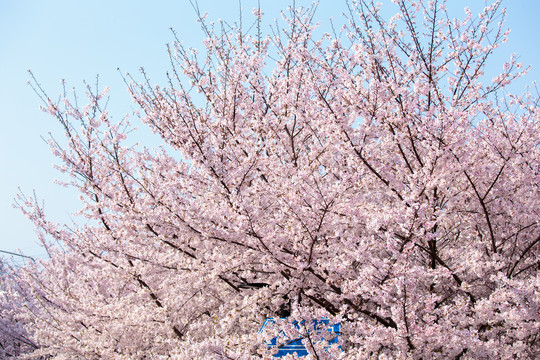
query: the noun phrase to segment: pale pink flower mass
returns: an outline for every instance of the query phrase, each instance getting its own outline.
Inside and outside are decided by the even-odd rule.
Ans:
[[[200,54],[176,42],[170,52],[173,68],[167,85],[153,88],[143,80],[128,87],[139,108],[141,121],[162,137],[164,148],[153,150],[128,145],[132,126],[128,120],[113,121],[102,107],[105,93],[87,92],[88,103],[80,107],[70,100],[43,106],[64,125],[66,140],[48,142],[85,203],[79,215],[87,218],[85,225],[69,227],[49,221],[36,198],[19,195],[19,207],[34,224],[50,258],[15,269],[0,269],[0,355],[7,358],[78,359],[271,359],[273,350],[266,344],[283,331],[302,338],[311,359],[534,359],[540,357],[540,165],[538,94],[512,95],[507,86],[526,72],[513,56],[491,83],[482,77],[493,50],[509,35],[501,23],[501,2],[489,6],[477,17],[467,10],[466,19],[451,19],[437,2],[396,0],[400,10],[389,27],[376,6],[362,0],[354,3],[342,33],[317,38],[311,9],[290,9],[280,30],[260,37],[233,26],[224,32],[209,30]],[[294,321],[323,319],[341,326],[337,345],[327,346],[335,334],[292,326]],[[257,331],[268,317],[276,319],[272,329],[261,335]],[[253,13],[258,22],[264,16],[258,8]],[[179,151],[182,156],[172,156],[166,149]]]

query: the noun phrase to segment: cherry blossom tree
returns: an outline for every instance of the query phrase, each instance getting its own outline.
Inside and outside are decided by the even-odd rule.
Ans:
[[[16,283],[13,270],[9,265],[2,261],[0,264],[0,358],[7,358],[13,357],[22,353],[31,351],[37,348],[36,344],[31,340],[25,326],[24,318],[20,318],[21,308],[27,302],[19,296],[24,293],[24,289],[14,287]]]
[[[505,12],[498,0],[476,15],[466,10],[463,20],[451,17],[443,1],[394,0],[399,14],[386,21],[375,3],[361,0],[352,2],[343,29],[319,36],[313,20],[315,8],[294,8],[284,15],[283,24],[264,36],[259,26],[250,34],[237,27],[215,26],[199,15],[206,36],[203,53],[184,48],[178,39],[169,49],[172,66],[166,86],[151,86],[144,73],[142,81],[126,78],[133,99],[140,108],[140,119],[164,140],[164,147],[154,150],[130,144],[128,134],[134,128],[128,120],[113,121],[105,108],[105,93],[87,88],[88,106],[80,107],[66,95],[61,102],[50,101],[35,81],[34,86],[45,102],[45,107],[63,126],[66,142],[50,139],[50,146],[81,195],[85,225],[67,227],[50,221],[37,201],[21,195],[18,201],[23,211],[35,224],[51,258],[17,270],[19,320],[36,349],[25,355],[61,359],[237,359],[272,358],[266,342],[283,330],[303,339],[311,359],[532,359],[540,356],[540,196],[540,125],[537,93],[511,94],[507,86],[526,72],[513,56],[492,80],[483,75],[489,57],[508,38],[503,23]],[[332,334],[291,326],[293,321],[322,319],[341,326],[338,344],[329,347],[323,339]],[[267,317],[274,317],[275,325],[261,336],[257,331]],[[255,10],[255,24],[260,25],[263,13]]]

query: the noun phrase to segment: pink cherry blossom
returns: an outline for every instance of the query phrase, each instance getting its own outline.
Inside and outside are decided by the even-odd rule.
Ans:
[[[233,26],[228,32],[209,32],[202,52],[190,51],[177,42],[171,47],[170,83],[156,88],[134,80],[128,87],[140,110],[140,120],[162,138],[164,147],[152,150],[130,144],[131,121],[112,121],[102,107],[101,95],[88,91],[88,105],[80,108],[71,101],[43,105],[64,127],[65,141],[50,140],[50,146],[85,203],[79,215],[86,219],[83,225],[67,227],[50,221],[35,198],[19,197],[20,208],[33,223],[51,258],[0,275],[0,336],[4,356],[61,359],[270,359],[273,351],[265,343],[282,332],[306,337],[310,359],[532,359],[540,357],[540,226],[540,147],[538,94],[510,94],[507,85],[525,73],[513,57],[491,83],[482,77],[487,59],[508,34],[499,22],[503,12],[499,0],[474,17],[468,9],[465,19],[451,19],[437,2],[396,0],[400,11],[389,27],[376,6],[363,0],[355,2],[339,39],[327,34],[318,39],[311,9],[293,9],[284,15],[285,25],[268,36],[253,36]],[[324,319],[341,326],[338,345],[328,350],[322,341],[309,338],[314,332],[294,330],[293,321]],[[262,335],[257,331],[267,318],[274,318],[286,308],[291,312]]]

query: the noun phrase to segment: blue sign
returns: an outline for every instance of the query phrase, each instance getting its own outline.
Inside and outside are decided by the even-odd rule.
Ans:
[[[278,351],[273,357],[278,358],[283,357],[286,355],[295,353],[299,356],[305,356],[309,354],[303,342],[305,337],[290,338],[285,332],[281,331],[281,333],[276,337],[267,342],[268,348],[274,348],[278,347]],[[329,326],[329,319],[313,320],[313,328],[316,333],[320,333],[322,327],[326,327],[327,331],[336,334],[335,338],[325,341],[329,346],[338,342],[338,337],[340,330],[340,323]],[[265,328],[269,325],[275,323],[274,318],[267,318],[259,330],[259,334],[263,333]],[[305,320],[300,323],[296,321],[292,323],[295,328],[300,330],[300,326],[305,324]],[[282,345],[278,345],[278,338]]]

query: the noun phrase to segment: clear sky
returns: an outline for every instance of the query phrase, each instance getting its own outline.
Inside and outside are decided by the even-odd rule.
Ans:
[[[96,75],[100,75],[100,84],[111,87],[109,111],[118,118],[135,110],[117,68],[135,74],[142,65],[154,83],[162,84],[168,61],[165,44],[174,40],[168,28],[173,27],[186,46],[199,47],[203,36],[188,0],[155,0],[151,1],[123,0],[0,0],[0,250],[19,251],[29,256],[40,257],[45,253],[38,245],[32,224],[17,210],[11,206],[20,186],[24,193],[31,195],[33,190],[45,204],[45,209],[52,219],[61,222],[70,222],[70,214],[78,209],[78,196],[74,191],[54,184],[54,180],[61,176],[51,167],[56,161],[41,138],[51,134],[62,137],[62,130],[56,121],[39,110],[40,100],[26,84],[29,77],[26,70],[31,69],[51,97],[61,94],[60,79],[64,79],[83,93],[82,80],[94,84]],[[540,27],[540,0],[506,0],[505,5],[508,9],[507,26],[512,29],[509,41],[492,61],[501,64],[513,51],[525,65],[533,65],[526,82],[540,80],[540,51],[539,47]],[[238,0],[199,0],[201,10],[208,12],[211,20],[223,19],[233,23],[239,16]],[[324,29],[328,27],[327,17],[338,18],[343,10],[344,0],[320,0],[318,15]],[[261,6],[269,19],[279,16],[276,9],[287,7],[293,0],[260,0]],[[462,8],[471,4],[482,4],[482,0],[449,0],[450,5]],[[256,5],[258,0],[242,0],[243,12],[248,14]],[[297,0],[297,5],[311,2]],[[378,0],[384,4],[387,0]]]

